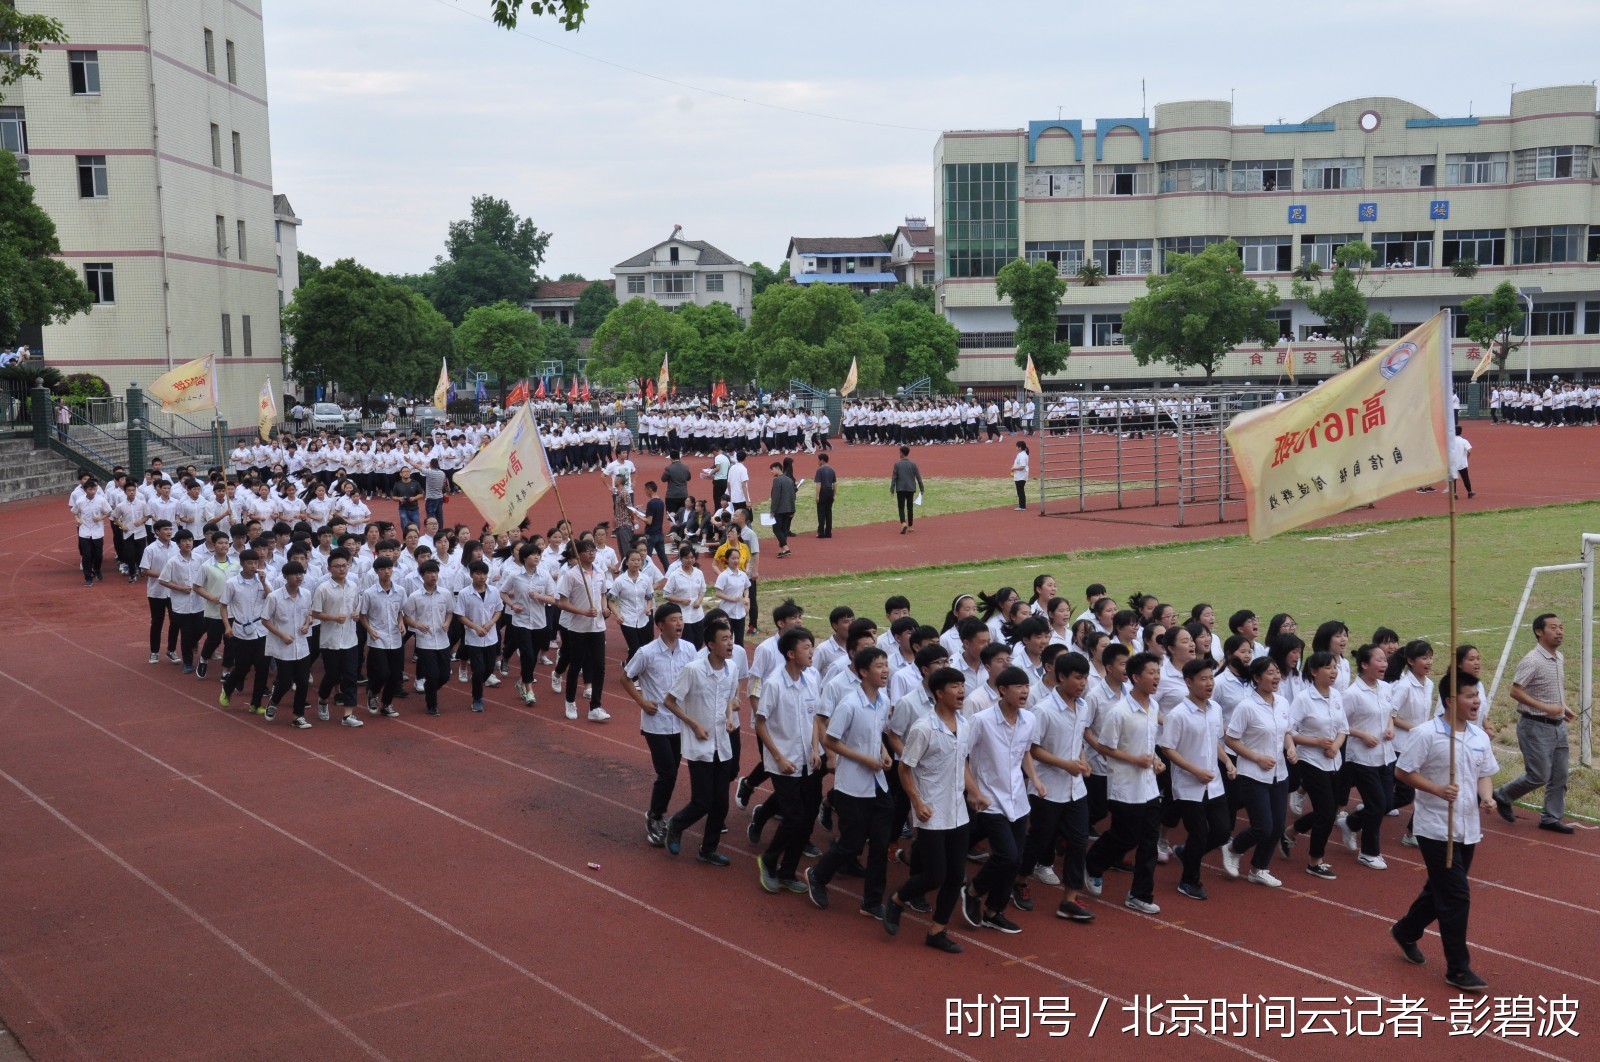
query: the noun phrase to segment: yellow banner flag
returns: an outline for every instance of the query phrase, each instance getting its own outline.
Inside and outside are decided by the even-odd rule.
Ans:
[[[664,353],[663,362],[658,374],[656,385],[657,394],[663,403],[667,400],[670,381],[669,354]]]
[[[432,403],[433,407],[441,411],[445,411],[447,407],[450,382],[447,365],[447,359],[441,359],[441,371],[436,386]]]
[[[1482,350],[1479,363],[1471,375],[1469,382],[1475,382],[1491,368],[1494,362],[1493,349],[1492,343],[1488,348]]]
[[[853,357],[846,379],[839,389],[840,396],[848,396],[856,389],[858,382],[858,359]]]
[[[1036,394],[1042,394],[1042,388],[1033,358],[1030,353],[1027,360],[1024,382],[1023,386],[1025,390]]]
[[[217,406],[217,379],[213,355],[209,355],[173,368],[153,381],[148,388],[148,393],[161,402],[162,411],[170,413],[185,413]]]
[[[455,475],[455,482],[483,516],[493,534],[497,534],[517,528],[535,502],[554,486],[529,403],[524,404],[495,438]]]
[[[259,395],[258,412],[258,425],[259,435],[262,441],[270,441],[272,437],[272,431],[277,419],[278,409],[270,379],[264,381]]]
[[[1448,363],[1442,313],[1379,353],[1288,403],[1267,406],[1235,417],[1224,432],[1245,487],[1250,537],[1259,540],[1406,490],[1443,480],[1446,475],[1449,408],[1446,398]]]
[[[1285,358],[1284,362],[1288,379],[1292,385],[1295,381],[1295,374],[1294,353],[1292,344],[1287,344],[1285,350]]]

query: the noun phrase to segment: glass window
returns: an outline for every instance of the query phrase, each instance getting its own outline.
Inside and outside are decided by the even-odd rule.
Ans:
[[[1531,333],[1535,336],[1555,336],[1576,334],[1576,302],[1534,302],[1531,315]]]
[[[1149,164],[1096,165],[1095,172],[1095,196],[1147,195],[1152,193],[1153,171]]]
[[[1056,342],[1065,342],[1070,346],[1076,348],[1084,345],[1085,327],[1085,314],[1057,314]]]
[[[1309,234],[1301,237],[1301,259],[1302,263],[1315,261],[1325,269],[1330,269],[1334,266],[1336,252],[1345,245],[1360,239],[1360,234]]]
[[[103,198],[108,196],[108,173],[106,156],[100,155],[76,156],[80,198]]]
[[[215,75],[216,71],[214,41],[214,35],[212,29],[206,28],[203,32],[204,62],[206,74]]]
[[[1374,158],[1370,186],[1374,188],[1410,188],[1435,186],[1436,155],[1410,155],[1406,156],[1379,156]]]
[[[1178,160],[1159,164],[1159,191],[1163,193],[1182,192],[1223,191],[1226,187],[1226,174],[1228,170],[1227,160]]]
[[[1084,196],[1084,167],[1080,165],[1064,166],[1030,166],[1026,168],[1027,196],[1032,198],[1079,197]]]
[[[924,269],[921,274],[923,285],[933,285],[935,282],[935,271],[931,269]]]
[[[1062,241],[1028,241],[1025,245],[1025,257],[1029,262],[1048,261],[1056,264],[1060,276],[1074,276],[1084,263],[1084,242],[1080,240],[1064,240]]]
[[[240,261],[246,260],[246,222],[242,219],[236,220],[236,246],[237,256]]]
[[[626,277],[626,289],[628,294],[643,294],[645,291],[645,278],[641,275],[630,275]]]
[[[226,218],[222,215],[215,215],[216,251],[219,256],[225,256],[227,252],[227,233]]]
[[[1585,177],[1589,174],[1590,147],[1585,144],[1534,148],[1520,150],[1515,153],[1515,180],[1519,182]]]
[[[724,288],[724,276],[720,273],[707,273],[705,289],[708,292],[723,292]]]
[[[1130,275],[1145,275],[1151,272],[1153,267],[1153,240],[1107,240],[1094,242],[1093,249],[1094,258],[1107,276]]]
[[[241,330],[242,352],[243,356],[248,357],[253,356],[252,342],[251,321],[250,315],[241,315]]]
[[[1364,159],[1358,158],[1330,158],[1326,159],[1308,159],[1304,160],[1302,188],[1309,190],[1351,188],[1363,188]]]
[[[1463,259],[1470,260],[1481,266],[1501,266],[1505,264],[1506,239],[1504,230],[1445,230],[1443,234],[1441,264],[1448,268]]]
[[[1122,314],[1116,312],[1110,314],[1093,314],[1092,319],[1093,346],[1123,346]]]
[[[231,315],[224,312],[221,317],[222,352],[224,356],[232,356],[232,336]]]
[[[999,269],[1018,257],[1019,240],[1018,176],[1016,163],[962,163],[943,166],[943,195],[945,222],[946,277],[993,277]]]
[[[1240,242],[1244,268],[1247,273],[1262,272],[1289,272],[1292,268],[1292,236],[1265,236],[1261,237],[1245,237]]]
[[[1526,227],[1513,230],[1514,259],[1513,264],[1519,265],[1581,261],[1584,225],[1555,225]]]
[[[220,128],[213,122],[210,126],[211,158],[212,166],[220,169],[222,162]]]
[[[1600,302],[1590,301],[1586,305],[1584,324],[1584,334],[1594,335],[1600,333]]]
[[[114,278],[114,266],[110,263],[86,263],[84,267],[85,273],[85,282],[90,292],[92,302],[98,304],[111,304],[115,303]]]
[[[233,172],[237,174],[242,174],[242,146],[240,133],[232,130],[231,135],[232,158]]]
[[[1431,265],[1432,233],[1425,231],[1374,233],[1372,245],[1376,253],[1375,264],[1380,267],[1397,268],[1427,267]]]
[[[1507,179],[1507,154],[1503,152],[1476,152],[1471,153],[1447,154],[1445,183],[1449,185],[1488,184],[1504,184]]]
[[[1007,348],[1015,345],[1015,332],[968,332],[958,334],[958,349],[988,349]]]
[[[237,74],[236,49],[233,41],[227,40],[225,44],[225,51],[227,71],[227,79],[230,84],[237,84]]]
[[[659,294],[686,294],[694,292],[693,274],[685,272],[652,274],[653,286],[653,292]]]
[[[1293,339],[1292,312],[1288,309],[1279,308],[1268,312],[1268,318],[1276,323],[1280,339]]]
[[[1231,178],[1231,190],[1235,192],[1257,192],[1290,191],[1292,186],[1291,180],[1292,160],[1277,160],[1237,161],[1232,163]]]
[[[73,95],[100,95],[100,78],[98,52],[70,50],[68,54],[71,91]]]
[[[19,156],[24,156],[28,153],[25,114],[24,108],[0,106],[0,148]]]
[[[1162,238],[1161,243],[1162,262],[1161,266],[1162,272],[1169,272],[1171,268],[1168,256],[1175,254],[1195,255],[1200,253],[1208,246],[1222,242],[1225,237],[1217,236],[1185,236]]]

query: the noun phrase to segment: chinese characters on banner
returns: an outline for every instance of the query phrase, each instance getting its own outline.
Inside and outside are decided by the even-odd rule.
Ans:
[[[176,367],[161,375],[148,386],[148,393],[160,401],[163,412],[170,413],[186,413],[217,406],[217,381],[214,358],[209,355]]]
[[[1448,363],[1444,334],[1444,315],[1439,314],[1381,352],[1291,402],[1240,414],[1224,431],[1244,483],[1250,535],[1258,541],[1348,509],[1445,478],[1449,408],[1445,397]]]
[[[261,440],[265,442],[271,441],[273,428],[277,419],[277,405],[270,379],[264,381],[258,399],[258,432]]]
[[[528,405],[523,405],[496,438],[455,475],[455,481],[488,523],[492,533],[498,534],[517,528],[529,510],[553,485],[546,458]]]

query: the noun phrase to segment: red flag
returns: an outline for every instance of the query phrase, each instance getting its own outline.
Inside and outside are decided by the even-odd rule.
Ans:
[[[579,396],[578,378],[574,376],[571,381],[569,396],[569,400],[576,401]]]
[[[529,401],[528,381],[524,380],[519,382],[509,393],[506,400],[506,404],[508,407]]]
[[[547,397],[547,391],[545,381],[542,377],[541,381],[534,396],[543,399]]]
[[[671,383],[671,391],[670,393],[672,398],[675,398],[676,394],[677,387],[676,383]]]
[[[592,394],[589,383],[585,377],[581,395],[581,399],[586,402],[591,400]]]
[[[646,381],[644,392],[648,399],[653,400],[656,396],[655,382],[652,378]]]

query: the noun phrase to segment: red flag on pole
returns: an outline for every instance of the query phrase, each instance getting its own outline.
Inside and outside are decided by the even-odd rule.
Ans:
[[[589,383],[586,377],[585,377],[581,395],[581,399],[586,402],[590,401],[592,398],[592,394]]]
[[[548,394],[544,378],[541,378],[541,381],[535,393],[535,397],[543,399],[547,397]]]
[[[573,401],[577,400],[579,396],[578,378],[574,376],[571,381],[569,395],[569,399]]]
[[[655,382],[652,378],[646,381],[644,390],[645,396],[652,401],[656,396],[656,391]]]

